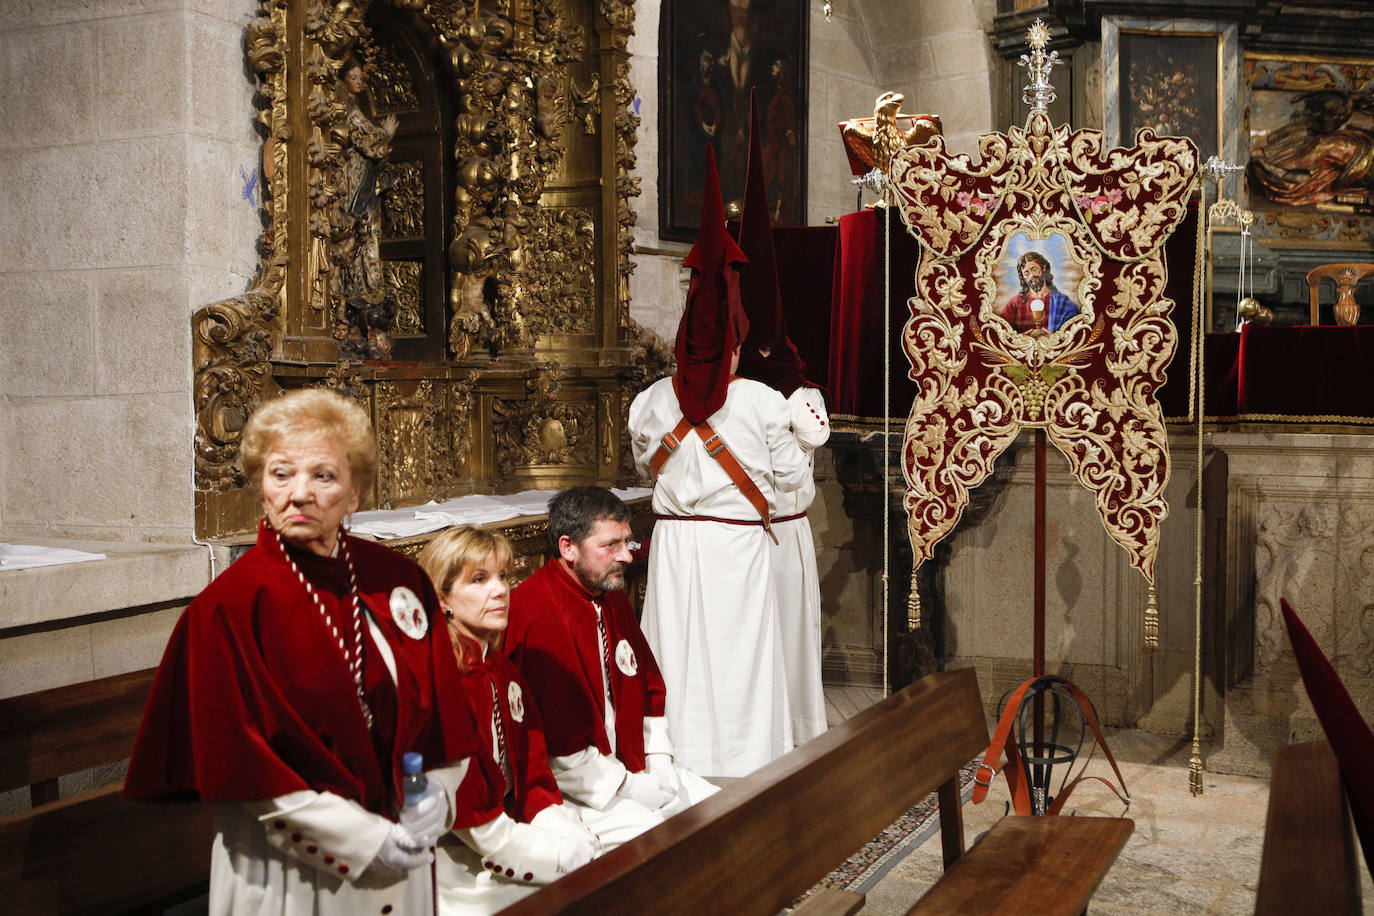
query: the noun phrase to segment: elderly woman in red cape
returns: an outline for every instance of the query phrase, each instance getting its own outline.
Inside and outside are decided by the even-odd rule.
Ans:
[[[458,813],[451,832],[441,839],[436,854],[440,912],[444,916],[481,916],[494,913],[584,864],[601,851],[597,840],[565,806],[549,764],[540,714],[527,684],[497,646],[509,622],[511,546],[503,535],[464,525],[444,532],[428,544],[419,559],[437,589],[461,672],[461,693],[445,697],[445,701],[464,705],[484,727],[478,729],[478,750],[457,791]]]
[[[347,535],[341,523],[357,507],[374,474],[377,448],[367,416],[358,405],[331,391],[315,389],[290,393],[261,407],[244,427],[243,456],[246,475],[261,494],[264,517],[254,546],[195,598],[175,627],[153,686],[125,783],[125,795],[135,799],[188,798],[217,803],[210,880],[210,913],[427,913],[433,909],[432,846],[453,819],[455,790],[474,747],[475,726],[466,709],[439,701],[459,688],[458,672],[436,595],[420,567],[393,551]],[[431,768],[424,798],[402,809],[402,757],[414,750]]]

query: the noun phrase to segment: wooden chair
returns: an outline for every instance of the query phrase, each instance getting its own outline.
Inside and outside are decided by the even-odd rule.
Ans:
[[[1359,323],[1360,305],[1354,300],[1354,289],[1361,279],[1374,273],[1374,263],[1334,263],[1312,268],[1305,277],[1309,288],[1310,325],[1319,325],[1319,295],[1321,280],[1329,278],[1336,284],[1337,298],[1333,311],[1336,325],[1351,326]]]

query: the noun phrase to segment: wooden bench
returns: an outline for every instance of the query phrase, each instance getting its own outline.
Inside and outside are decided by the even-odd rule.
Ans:
[[[120,795],[122,782],[68,798],[58,798],[58,777],[105,764],[115,764],[129,757],[155,670],[151,669],[0,700],[0,791],[29,786],[33,809],[0,818],[0,908],[15,914],[114,914],[159,903],[169,904],[203,894],[208,886],[210,848],[213,832],[213,807],[204,804],[126,802]]]
[[[1255,912],[1264,916],[1299,913],[1358,914],[1362,911],[1358,853],[1352,831],[1349,810],[1336,758],[1326,740],[1280,747],[1276,755],[1271,781]]]
[[[547,914],[776,914],[932,791],[938,792],[945,874],[913,908],[912,913],[1080,914],[1134,827],[1132,820],[1112,818],[1005,818],[965,853],[959,778],[960,768],[987,748],[989,738],[975,673],[970,669],[930,675],[673,818],[503,911],[504,916]],[[839,891],[813,895],[799,913],[854,913],[863,904],[863,896]]]

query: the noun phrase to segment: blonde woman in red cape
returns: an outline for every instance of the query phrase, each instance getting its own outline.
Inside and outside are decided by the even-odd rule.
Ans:
[[[586,863],[601,851],[598,841],[562,803],[562,797],[549,766],[539,710],[526,683],[508,659],[496,648],[508,626],[510,599],[508,577],[512,556],[510,544],[502,534],[466,526],[445,531],[425,546],[419,561],[436,586],[460,670],[460,691],[445,697],[444,703],[460,705],[478,724],[478,749],[457,791],[457,815],[451,832],[438,843],[436,872],[442,916],[476,916],[494,913]]]

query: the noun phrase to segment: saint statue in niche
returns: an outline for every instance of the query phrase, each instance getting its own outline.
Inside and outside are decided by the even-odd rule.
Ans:
[[[382,281],[379,248],[381,216],[378,197],[390,188],[383,171],[397,127],[396,116],[388,115],[376,124],[360,109],[359,96],[366,87],[366,75],[361,61],[349,55],[341,67],[341,85],[346,97],[344,116],[335,129],[343,154],[340,219],[334,228],[339,281],[340,318],[357,335],[344,342],[344,349],[356,356],[377,359],[389,358],[391,351],[389,332],[395,313],[394,298],[388,296]]]
[[[1071,319],[1083,313],[1081,307],[1064,289],[1073,290],[1083,275],[1083,269],[1070,258],[1067,244],[1061,235],[1051,234],[1048,239],[1034,240],[1019,231],[1011,237],[998,270],[998,293],[996,313],[1019,332],[1033,336],[1056,333]]]

